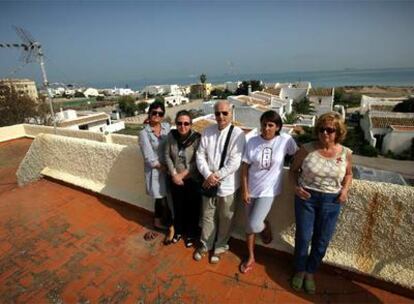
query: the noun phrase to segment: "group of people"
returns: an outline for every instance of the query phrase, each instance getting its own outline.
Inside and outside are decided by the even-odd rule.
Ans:
[[[255,260],[254,251],[256,234],[259,234],[264,244],[272,243],[272,234],[270,222],[266,220],[275,199],[282,191],[282,174],[286,156],[293,156],[290,172],[292,182],[295,186],[295,209],[296,227],[294,257],[294,274],[291,281],[292,288],[312,293],[316,290],[314,275],[324,256],[330,240],[334,232],[341,205],[347,198],[352,179],[351,162],[352,151],[340,144],[346,137],[346,127],[341,116],[333,111],[320,116],[315,127],[316,141],[298,147],[291,136],[281,132],[283,123],[279,114],[271,110],[263,113],[260,119],[260,134],[252,137],[247,141],[242,129],[232,124],[232,106],[227,100],[220,100],[214,106],[214,113],[217,124],[205,128],[201,134],[192,129],[192,117],[187,110],[179,111],[175,118],[176,129],[170,130],[169,124],[163,122],[165,111],[164,103],[153,102],[149,108],[147,123],[139,135],[139,143],[145,162],[144,167],[147,193],[155,199],[154,228],[169,230],[164,240],[165,245],[174,244],[183,239],[187,247],[196,247],[192,257],[198,262],[210,252],[209,263],[218,263],[223,253],[229,250],[228,242],[232,228],[232,221],[238,204],[243,204],[246,217],[246,239],[248,256],[239,266],[240,273],[247,273],[254,268]],[[145,235],[145,239],[153,239],[154,233],[150,232]]]

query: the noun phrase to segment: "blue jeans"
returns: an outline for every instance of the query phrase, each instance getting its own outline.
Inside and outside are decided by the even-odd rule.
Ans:
[[[302,272],[315,273],[324,257],[328,246],[334,232],[337,220],[340,210],[340,204],[337,200],[338,194],[323,193],[307,189],[311,194],[311,198],[304,200],[295,195],[295,206],[296,228],[295,241],[294,260],[295,272]],[[311,249],[309,255],[309,244],[311,241]]]

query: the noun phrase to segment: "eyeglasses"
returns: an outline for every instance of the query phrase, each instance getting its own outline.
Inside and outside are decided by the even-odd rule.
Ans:
[[[329,134],[331,134],[337,131],[336,130],[335,128],[327,127],[323,127],[319,128],[319,133],[324,133],[325,131]]]
[[[164,116],[164,112],[160,111],[151,111],[151,116],[157,116],[162,117]]]
[[[227,111],[216,111],[215,114],[215,116],[220,116],[220,114],[224,116],[228,116],[229,114],[229,112]]]
[[[179,126],[189,126],[190,124],[190,122],[176,122],[176,125]]]

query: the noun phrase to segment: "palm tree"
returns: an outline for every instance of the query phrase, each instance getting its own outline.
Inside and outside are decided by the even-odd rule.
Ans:
[[[293,124],[295,123],[297,118],[297,114],[295,112],[291,112],[291,113],[285,115],[285,119],[284,117],[283,122],[285,124]]]
[[[202,98],[205,99],[206,95],[206,88],[205,84],[207,79],[206,73],[205,75],[204,73],[200,75],[200,81],[202,85]]]
[[[296,103],[293,104],[294,111],[299,114],[312,114],[315,112],[314,107],[309,100],[305,97],[300,102]]]

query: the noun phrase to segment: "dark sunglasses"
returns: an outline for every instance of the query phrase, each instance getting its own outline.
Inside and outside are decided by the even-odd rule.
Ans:
[[[179,126],[188,126],[191,124],[188,122],[176,122],[176,125]]]
[[[151,116],[157,116],[158,114],[159,117],[163,117],[164,116],[164,112],[160,111],[151,111]]]
[[[228,116],[229,114],[229,112],[227,111],[223,111],[219,112],[221,111],[216,111],[215,114],[215,116],[220,116],[221,113],[223,116]]]
[[[335,128],[325,127],[327,128],[322,127],[320,128],[319,129],[319,133],[324,133],[325,131],[329,134],[331,134],[337,131],[336,130]]]

